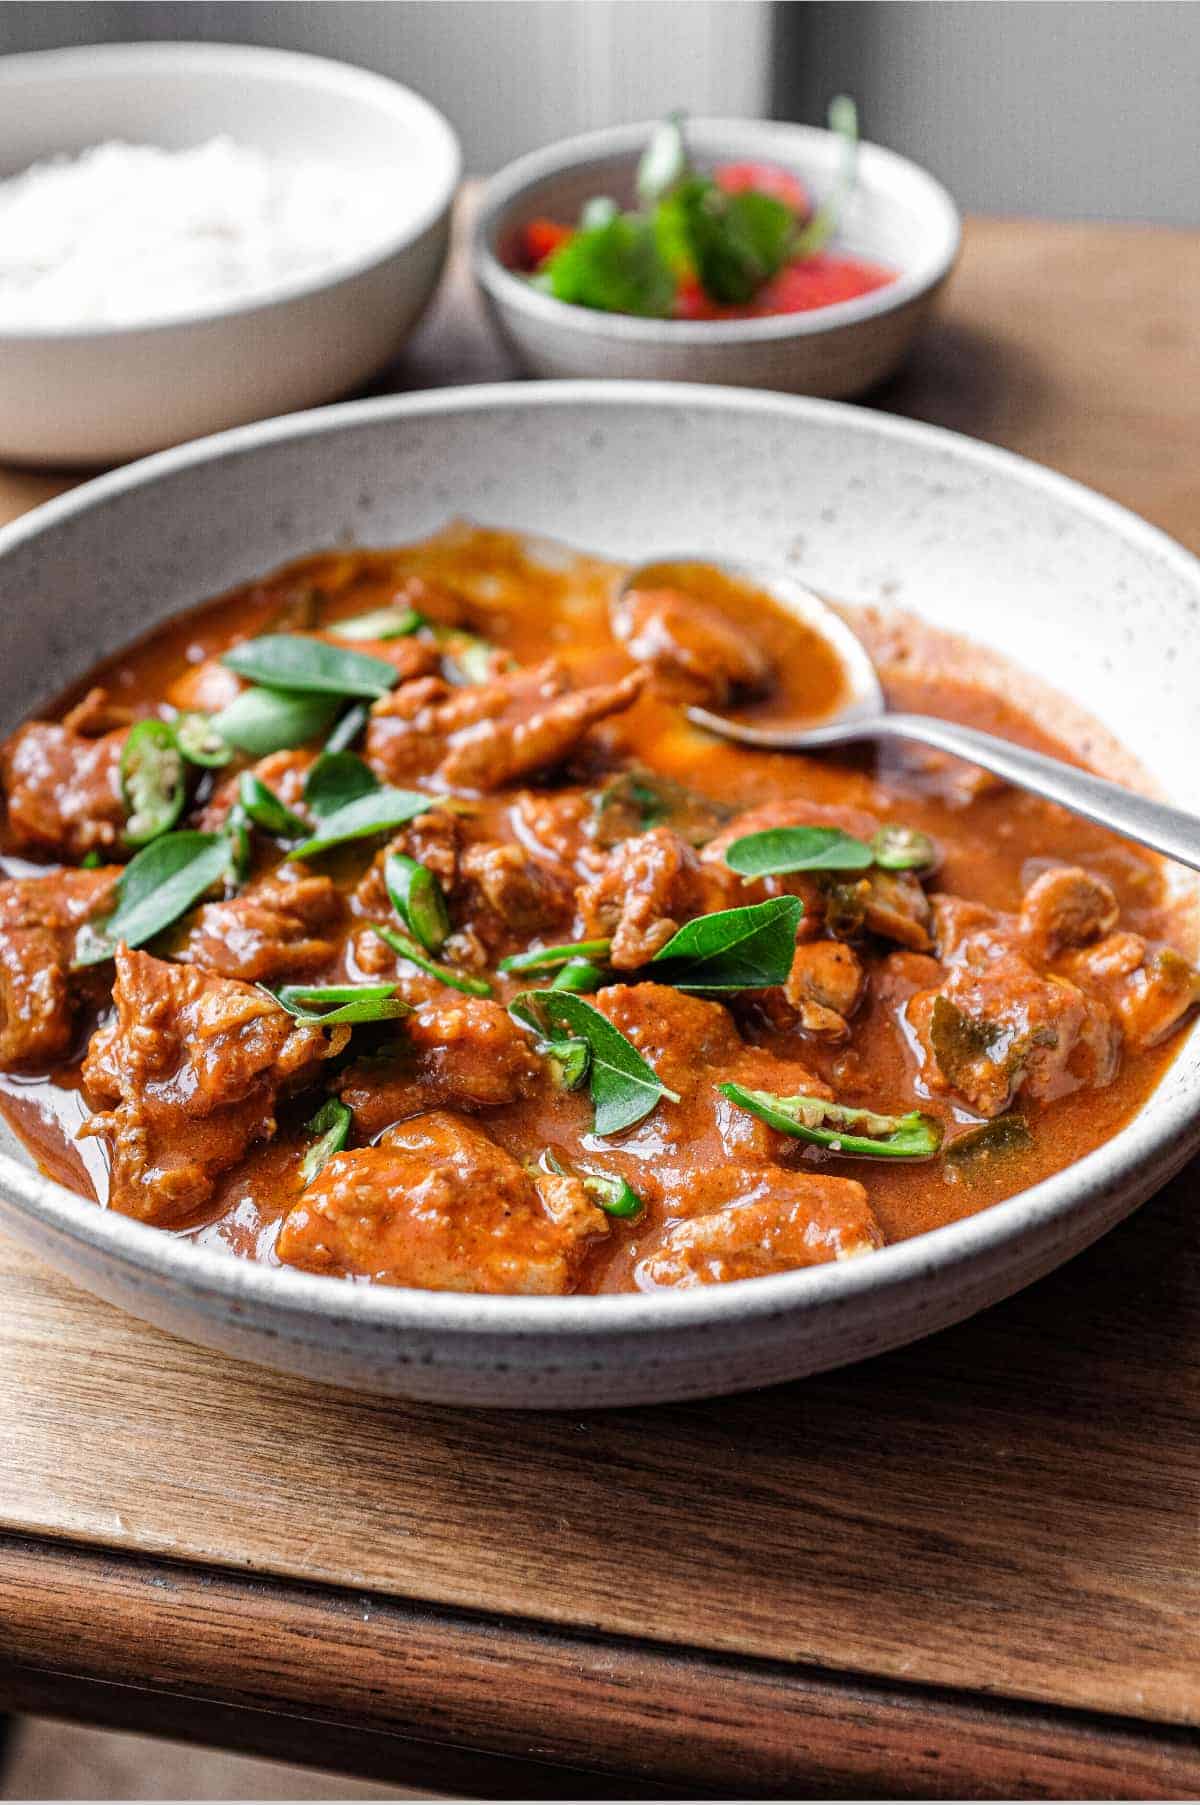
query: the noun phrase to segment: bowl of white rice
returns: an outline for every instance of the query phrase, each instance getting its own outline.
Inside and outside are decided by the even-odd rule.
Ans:
[[[448,244],[450,207],[461,172],[459,143],[447,121],[423,98],[391,80],[325,59],[253,47],[156,43],[85,48],[0,58],[0,459],[40,465],[85,466],[117,462],[234,425],[331,401],[359,387],[393,357],[420,317],[439,280]]]

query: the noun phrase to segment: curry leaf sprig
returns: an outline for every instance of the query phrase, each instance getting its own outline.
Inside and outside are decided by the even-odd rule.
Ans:
[[[679,1095],[668,1088],[629,1040],[603,1014],[582,997],[567,991],[544,990],[524,991],[508,1006],[516,1019],[552,1043],[581,1043],[587,1050],[586,1075],[594,1111],[593,1131],[600,1136],[614,1135],[639,1123],[664,1098],[678,1103]]]
[[[630,981],[661,982],[679,990],[707,994],[773,987],[783,983],[790,972],[803,905],[800,898],[788,895],[695,918],[681,927],[646,965],[624,975]],[[579,981],[593,973],[603,981],[613,981],[600,964],[611,953],[611,939],[599,938],[531,950],[500,961],[501,973],[526,974],[566,969],[574,963]]]

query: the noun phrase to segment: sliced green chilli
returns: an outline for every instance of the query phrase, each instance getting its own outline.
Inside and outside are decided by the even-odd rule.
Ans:
[[[211,716],[198,712],[186,712],[178,715],[172,723],[177,744],[184,757],[191,763],[204,768],[218,768],[228,763],[233,756],[233,748],[217,730]]]
[[[412,607],[401,604],[391,604],[358,615],[342,619],[330,625],[329,630],[336,637],[352,641],[361,640],[387,641],[396,638],[410,636],[423,625],[423,616]]]
[[[317,986],[288,985],[269,993],[287,1012],[303,1022],[326,1025],[363,1024],[401,1018],[411,1013],[411,1005],[396,997],[392,984]]]
[[[943,1127],[938,1118],[914,1111],[901,1116],[882,1115],[868,1110],[850,1108],[819,1098],[801,1095],[787,1096],[747,1089],[735,1083],[721,1083],[717,1088],[732,1102],[782,1133],[846,1155],[887,1159],[925,1159],[936,1153],[942,1143]]]
[[[435,954],[449,936],[451,925],[445,896],[439,879],[429,868],[404,854],[393,852],[384,861],[384,880],[388,894],[399,915],[425,950]]]
[[[310,831],[309,825],[287,807],[273,790],[251,771],[242,772],[239,782],[238,800],[245,813],[252,822],[275,837],[293,840],[307,837]]]
[[[153,717],[138,722],[131,730],[121,755],[119,771],[122,798],[126,809],[125,838],[129,846],[142,847],[172,828],[182,812],[186,795],[185,765],[171,725]]]
[[[493,988],[487,979],[466,973],[431,959],[414,938],[384,924],[370,923],[371,930],[394,951],[424,972],[450,987],[472,996],[489,997]]]
[[[532,950],[500,960],[497,969],[504,973],[525,973],[552,970],[578,958],[598,960],[607,958],[611,948],[611,939],[599,939],[563,944]]]
[[[352,1115],[348,1107],[338,1099],[330,1097],[306,1124],[306,1132],[318,1137],[305,1154],[300,1167],[301,1180],[305,1187],[312,1183],[329,1159],[346,1147],[352,1124]]]

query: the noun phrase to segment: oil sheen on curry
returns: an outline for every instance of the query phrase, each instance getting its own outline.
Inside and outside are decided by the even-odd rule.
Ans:
[[[835,707],[840,672],[821,641],[771,601],[701,568],[660,566],[624,597],[616,566],[495,531],[455,526],[417,547],[318,554],[193,612],[103,667],[49,719],[26,723],[0,754],[6,808],[0,893],[0,1106],[45,1171],[113,1210],[241,1257],[359,1282],[497,1294],[566,1294],[695,1287],[854,1258],[997,1202],[1078,1158],[1117,1131],[1156,1083],[1200,987],[1177,942],[1159,861],[966,765],[919,750],[808,759],[719,743],[686,719],[688,702],[798,719]],[[891,698],[1056,749],[1000,694],[972,681],[959,651],[938,665],[901,655],[882,665]]]

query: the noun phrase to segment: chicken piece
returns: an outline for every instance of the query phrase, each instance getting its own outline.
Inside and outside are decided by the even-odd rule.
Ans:
[[[424,865],[435,874],[443,888],[456,929],[470,931],[485,948],[497,949],[515,933],[522,941],[570,918],[574,891],[569,876],[556,867],[536,862],[517,843],[470,839],[468,826],[447,810],[434,810],[408,824],[374,860],[355,892],[356,911],[386,921],[393,912],[384,876],[388,856],[396,851]]]
[[[192,664],[170,682],[165,691],[166,701],[182,712],[219,713],[233,701],[247,685],[243,679],[215,656]]]
[[[798,944],[791,969],[783,988],[783,995],[796,1013],[800,1026],[807,1032],[837,1044],[850,1038],[849,1021],[861,999],[866,977],[859,959],[850,947],[836,940],[821,940]]]
[[[354,640],[351,647],[354,651],[378,658],[394,667],[400,683],[437,675],[440,665],[438,650],[430,641],[407,635],[385,640]],[[322,633],[315,636],[345,650],[348,642],[332,633]]]
[[[19,729],[0,752],[0,772],[7,800],[9,832],[14,846],[51,852],[76,861],[95,851],[111,855],[122,851],[125,811],[121,793],[119,767],[129,728],[121,728],[91,739],[60,723],[34,721]]]
[[[752,1089],[830,1099],[831,1090],[804,1066],[743,1042],[726,1007],[653,983],[606,986],[595,996],[594,1005],[637,1048],[666,1087],[678,1095],[678,1104],[665,1099],[632,1138],[644,1134],[656,1191],[668,1204],[672,1214],[694,1214],[712,1206],[714,1184],[720,1188],[724,1166],[753,1167],[791,1155],[797,1143],[728,1100],[716,1086],[728,1080]]]
[[[1005,930],[1002,917],[994,910],[982,903],[961,898],[949,893],[935,893],[930,899],[933,935],[939,957],[945,963],[951,963],[960,958],[973,937],[982,933],[993,936]],[[1015,929],[1009,917],[1008,935],[1010,943],[1016,945]]]
[[[237,1162],[252,1143],[274,1136],[276,1097],[316,1078],[321,1062],[342,1050],[351,1029],[298,1023],[259,988],[119,947],[113,996],[116,1015],[93,1035],[83,1067],[84,1095],[97,1111],[80,1132],[106,1142],[111,1166],[109,1207],[139,1219],[165,1226],[177,1225],[207,1201],[219,1175]]]
[[[864,900],[864,925],[866,930],[917,952],[929,951],[933,943],[930,931],[932,917],[929,901],[917,877],[912,872],[892,872],[874,869],[866,877],[867,890]]]
[[[772,668],[763,650],[719,609],[672,587],[629,591],[613,606],[613,630],[634,659],[651,667],[660,687],[671,699],[719,708],[734,699],[761,695],[769,686]]]
[[[348,1068],[341,1080],[341,1096],[354,1115],[357,1132],[372,1139],[384,1128],[420,1111],[445,1106],[471,1113],[510,1104],[529,1092],[537,1083],[542,1070],[528,1040],[501,1006],[490,999],[454,995],[438,984],[437,995],[423,1000],[401,1026],[401,1044],[385,1057],[359,1062]]]
[[[447,1112],[433,1111],[390,1129],[375,1146],[334,1155],[285,1218],[277,1243],[277,1255],[285,1263],[312,1271],[432,1290],[518,1295],[563,1295],[574,1289],[589,1242],[607,1231],[607,1218],[586,1196],[578,1180],[551,1180],[544,1195],[534,1177],[478,1127]]]
[[[1026,889],[1020,911],[1019,926],[1033,956],[1041,962],[1051,962],[1064,951],[1088,945],[1116,927],[1119,916],[1119,903],[1110,885],[1103,878],[1078,867],[1062,865],[1043,871]]]
[[[136,718],[135,711],[131,708],[114,702],[109,691],[102,686],[93,686],[62,718],[61,725],[70,732],[89,738],[97,738],[108,732],[131,726]]]
[[[603,872],[607,862],[607,852],[592,838],[596,813],[593,801],[584,791],[568,790],[559,793],[524,791],[517,796],[508,815],[515,837],[539,864],[587,882]]]
[[[1109,1011],[1065,979],[1041,974],[1020,954],[995,937],[983,935],[972,940],[940,989],[920,993],[908,1004],[907,1019],[923,1050],[923,1076],[933,1090],[956,1090],[975,1111],[988,1118],[1002,1113],[1019,1092],[1044,1102],[1087,1085],[1099,1089],[1114,1078],[1119,1059],[1119,1038]]]
[[[465,915],[477,931],[488,937],[478,915],[489,913],[507,929],[525,938],[545,931],[570,918],[574,894],[572,882],[552,868],[534,863],[519,845],[511,843],[473,843],[466,846],[461,863],[462,879],[474,895]]]
[[[661,827],[619,843],[609,855],[606,871],[596,882],[579,888],[576,899],[578,938],[612,937],[610,961],[616,970],[633,970],[647,963],[688,919],[730,906],[740,899],[738,879],[723,863],[704,863],[672,829]]]
[[[1177,1028],[1200,1000],[1200,972],[1176,951],[1167,947],[1150,948],[1142,937],[1130,932],[1117,932],[1071,957],[1066,967],[1071,978],[1088,991],[1099,995],[1115,1014],[1129,1046],[1137,1052],[1156,1046]]]
[[[637,1282],[644,1290],[668,1286],[685,1288],[770,1275],[867,1253],[883,1245],[883,1235],[871,1211],[865,1187],[853,1179],[774,1168],[739,1175],[738,1195],[721,1209],[673,1224],[636,1267]]]
[[[58,871],[44,876],[0,881],[0,1070],[52,1065],[70,1052],[77,1009],[87,992],[86,980],[72,978],[71,967],[77,930],[83,923],[108,912],[114,901],[119,867],[86,871]]]
[[[593,724],[632,705],[644,687],[645,673],[637,670],[617,682],[571,691],[562,665],[552,659],[541,665],[456,690],[431,677],[404,684],[374,705],[366,739],[366,759],[385,782],[404,783],[429,774],[448,787],[489,792],[563,761]]]
[[[313,977],[332,964],[337,954],[336,930],[342,911],[341,895],[328,876],[310,874],[301,864],[285,863],[229,900],[205,904],[196,912],[176,957],[210,972],[255,983]]]

